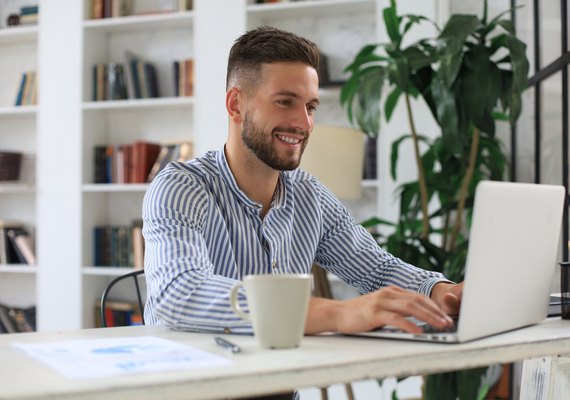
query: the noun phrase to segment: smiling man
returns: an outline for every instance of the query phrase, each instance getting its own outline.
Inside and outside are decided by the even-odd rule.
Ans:
[[[316,298],[311,299],[305,333],[310,334],[328,331],[348,333],[369,330],[388,324],[414,333],[420,330],[405,317],[412,316],[442,328],[452,323],[447,314],[458,312],[462,287],[446,280],[442,275],[416,268],[383,251],[365,229],[356,223],[339,200],[314,177],[297,168],[314,126],[314,116],[319,104],[318,75],[319,51],[315,44],[294,34],[269,27],[259,27],[238,38],[231,50],[228,62],[226,105],[229,118],[229,133],[224,149],[209,152],[186,163],[172,163],[156,176],[146,194],[143,206],[144,234],[146,243],[145,266],[148,287],[145,320],[150,324],[162,324],[176,329],[216,332],[252,333],[252,328],[233,313],[228,299],[231,286],[248,274],[310,273],[312,264],[316,263],[365,294],[355,299],[340,301]]]

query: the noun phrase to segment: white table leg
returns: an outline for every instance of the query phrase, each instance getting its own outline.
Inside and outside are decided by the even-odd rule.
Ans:
[[[520,400],[562,400],[570,398],[570,357],[566,356],[559,356],[557,357],[547,357],[536,359],[525,360],[523,365]]]

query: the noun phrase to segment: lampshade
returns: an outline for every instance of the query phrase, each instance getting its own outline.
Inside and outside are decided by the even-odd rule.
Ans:
[[[323,125],[316,125],[311,135],[301,161],[300,168],[315,176],[339,198],[352,199],[361,197],[361,184],[363,171],[365,136],[361,131],[347,127]]]

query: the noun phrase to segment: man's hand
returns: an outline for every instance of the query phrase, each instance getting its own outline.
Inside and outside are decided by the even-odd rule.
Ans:
[[[305,330],[305,334],[313,334],[330,331],[344,333],[353,333],[372,330],[386,325],[390,325],[411,333],[420,333],[421,329],[405,317],[414,317],[439,328],[444,328],[452,324],[452,320],[434,300],[420,294],[393,286],[390,286],[362,296],[345,301],[338,301],[319,298],[312,298],[309,308],[309,313]]]
[[[431,293],[431,298],[443,311],[449,315],[458,315],[460,307],[463,289],[463,282],[457,284],[445,282],[441,282],[434,286]]]

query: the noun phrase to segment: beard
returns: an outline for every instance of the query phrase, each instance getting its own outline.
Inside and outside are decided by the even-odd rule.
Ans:
[[[274,131],[293,133],[300,133],[305,137],[301,143],[301,150],[298,157],[295,157],[296,151],[291,150],[284,156],[280,156],[272,144],[273,138],[273,132],[269,134],[256,126],[253,122],[251,117],[251,113],[247,111],[244,117],[242,135],[242,141],[256,156],[260,160],[272,169],[284,171],[296,169],[300,163],[302,155],[307,144],[307,133],[290,127],[276,127]]]

